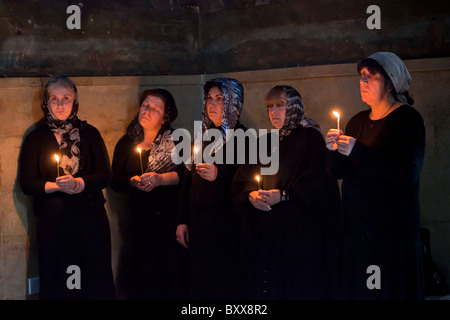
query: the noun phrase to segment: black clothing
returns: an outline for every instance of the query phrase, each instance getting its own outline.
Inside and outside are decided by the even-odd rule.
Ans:
[[[339,212],[339,189],[337,183],[326,171],[325,161],[327,153],[323,137],[317,130],[311,127],[307,128],[299,125],[279,142],[279,168],[276,174],[262,176],[261,190],[277,189],[286,191],[290,199],[271,206],[271,210],[267,212],[256,209],[248,199],[249,192],[259,190],[255,176],[260,174],[261,165],[242,165],[237,172],[233,181],[233,199],[242,216],[242,256],[245,273],[245,283],[247,287],[247,299],[335,299],[337,288],[338,257],[340,245],[339,241],[341,222]]]
[[[118,142],[115,148],[112,166],[113,172],[112,189],[117,192],[128,192],[133,222],[132,266],[131,270],[133,274],[130,274],[132,291],[131,298],[136,299],[153,299],[162,300],[185,299],[187,288],[187,250],[176,242],[176,223],[177,203],[179,189],[179,185],[159,186],[149,192],[144,192],[130,185],[131,176],[141,175],[140,154],[136,151],[137,145],[125,134]],[[150,150],[142,151],[142,165],[145,171],[148,161]]]
[[[19,162],[20,174],[20,184],[25,194],[34,196],[34,211],[37,216],[37,232],[40,288],[39,299],[111,299],[115,298],[113,277],[111,265],[111,248],[110,227],[105,208],[105,200],[102,190],[111,182],[111,169],[109,157],[102,137],[95,127],[87,125],[80,129],[80,167],[75,177],[81,177],[85,183],[85,190],[78,194],[71,195],[61,192],[45,193],[45,182],[55,181],[57,176],[57,167],[54,157],[59,151],[59,145],[52,131],[45,125],[35,129],[25,138]],[[70,265],[77,265],[81,272],[81,289],[67,289],[66,282],[71,274],[66,272]]]
[[[349,121],[345,134],[355,138],[356,142],[349,156],[330,151],[332,168],[337,178],[342,179],[343,206],[345,221],[344,246],[343,282],[346,287],[343,298],[348,299],[423,299],[424,295],[420,235],[419,179],[423,162],[425,143],[425,129],[422,117],[412,106],[402,105],[382,119],[373,121],[369,118],[370,110],[360,112]],[[368,289],[366,282],[373,272],[368,273],[367,268],[372,265],[379,266],[381,273],[381,289]]]
[[[234,209],[231,198],[231,182],[238,167],[236,158],[237,152],[235,143],[234,164],[227,164],[225,158],[229,144],[225,143],[223,147],[223,159],[222,164],[216,164],[218,171],[216,179],[212,181],[205,180],[198,175],[193,164],[191,171],[186,170],[182,182],[182,188],[180,196],[180,216],[177,224],[187,224],[189,228],[189,299],[210,299],[214,300],[227,299],[239,299],[241,292],[240,288],[239,239],[240,220]],[[238,121],[234,130],[247,130]]]

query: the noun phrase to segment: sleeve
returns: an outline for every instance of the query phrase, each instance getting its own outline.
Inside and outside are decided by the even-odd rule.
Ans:
[[[113,156],[112,165],[112,181],[111,186],[114,191],[119,192],[125,192],[131,190],[130,181],[132,175],[127,173],[125,169],[126,165],[127,157],[128,153],[129,155],[128,144],[123,136],[118,142],[115,147]]]
[[[361,166],[370,171],[371,174],[387,180],[402,184],[414,184],[419,178],[423,162],[425,146],[425,129],[422,117],[415,111],[402,114],[402,118],[398,122],[398,126],[395,130],[395,135],[392,137],[394,146],[392,149],[375,150],[358,141],[356,141],[351,153],[349,157],[358,161]]]
[[[240,164],[235,174],[231,183],[231,195],[233,203],[237,213],[241,215],[248,207],[251,203],[248,199],[248,195],[253,191],[258,189],[257,183],[250,177],[257,174],[253,174],[257,169],[257,165],[245,164]]]
[[[93,128],[92,132],[89,136],[84,138],[89,140],[89,150],[91,158],[94,163],[92,164],[95,169],[85,174],[81,175],[85,183],[85,191],[89,191],[106,188],[111,182],[112,175],[112,171],[109,156],[103,139],[100,133],[96,128],[92,127]]]
[[[35,135],[32,133],[25,138],[21,148],[19,159],[19,177],[20,185],[24,193],[31,196],[40,195],[45,195],[45,183],[48,181],[41,177],[39,166],[39,162],[40,146],[46,142],[41,139],[35,139]],[[40,140],[39,143],[34,140]],[[55,171],[55,179],[56,177],[56,169]]]
[[[317,131],[309,131],[312,133],[302,139],[302,143],[307,143],[308,145],[303,157],[298,164],[300,169],[298,174],[290,180],[290,182],[286,189],[289,195],[290,200],[296,200],[304,204],[311,208],[316,208],[319,203],[322,206],[326,206],[326,201],[323,200],[324,195],[334,195],[336,191],[334,187],[336,182],[331,180],[326,168],[326,161],[327,151],[322,135]]]
[[[185,168],[178,168],[177,171],[178,174],[181,174],[180,181],[180,188],[178,200],[178,205],[177,216],[176,221],[177,225],[182,224],[190,224],[190,207],[189,202],[190,196],[190,192],[192,181],[191,172]]]

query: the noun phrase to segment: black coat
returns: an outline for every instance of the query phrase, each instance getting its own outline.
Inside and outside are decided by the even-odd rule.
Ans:
[[[345,134],[355,138],[356,142],[349,156],[340,155],[337,151],[331,152],[331,164],[337,178],[342,178],[343,207],[345,218],[345,243],[343,272],[343,282],[345,286],[344,299],[422,299],[424,294],[420,236],[420,215],[419,194],[420,174],[423,162],[425,145],[425,131],[423,119],[415,109],[404,104],[382,119],[374,121],[369,118],[370,110],[358,113],[348,123]],[[380,268],[381,289],[368,289],[366,283],[373,270],[369,274],[367,268],[373,264]]]
[[[179,189],[179,185],[159,186],[149,192],[145,192],[130,186],[130,180],[132,176],[141,175],[140,156],[136,150],[137,145],[125,134],[118,142],[115,148],[112,165],[113,173],[112,187],[115,192],[128,192],[133,222],[132,235],[133,239],[132,248],[132,259],[130,273],[125,276],[131,281],[131,290],[130,297],[134,299],[160,299],[169,300],[186,298],[187,284],[187,250],[176,242],[176,220]],[[150,150],[142,151],[142,166],[145,170]]]
[[[248,299],[330,299],[335,297],[337,288],[337,275],[341,220],[339,212],[339,189],[337,183],[327,172],[325,164],[326,154],[324,139],[316,129],[299,126],[279,142],[279,169],[277,174],[262,176],[261,190],[275,189],[286,190],[290,200],[274,204],[269,212],[257,210],[248,199],[249,192],[259,190],[255,176],[260,174],[261,164],[240,166],[233,181],[233,199],[243,219],[242,232],[242,257],[244,265],[247,294]]]
[[[60,192],[46,193],[44,188],[46,181],[56,181],[57,169],[54,154],[59,153],[59,146],[53,132],[45,124],[32,131],[23,142],[19,164],[20,184],[25,194],[34,196],[34,211],[37,216],[37,233],[40,285],[40,299],[111,299],[115,297],[111,261],[111,248],[110,227],[105,208],[105,199],[102,191],[111,181],[111,169],[109,157],[102,137],[95,127],[88,125],[80,129],[80,164],[78,173],[74,177],[82,177],[86,185],[84,191],[78,194],[70,195]],[[69,276],[66,269],[71,265],[79,265],[81,273],[81,290],[67,290],[66,281]]]
[[[224,159],[223,164],[216,164],[218,171],[215,181],[208,181],[200,177],[195,171],[195,166],[192,167],[192,171],[186,170],[182,180],[182,188],[180,196],[180,211],[179,224],[188,224],[189,228],[189,298],[194,299],[238,299],[241,292],[239,286],[240,282],[239,247],[239,238],[240,220],[234,209],[231,197],[231,182],[238,167],[237,161],[232,164],[227,164]],[[235,128],[245,130],[244,126],[238,122]],[[223,148],[225,156],[228,143]]]

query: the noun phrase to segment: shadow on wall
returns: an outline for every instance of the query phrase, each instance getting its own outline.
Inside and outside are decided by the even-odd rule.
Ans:
[[[27,300],[35,300],[35,295],[29,295],[28,284],[27,279],[37,277],[39,276],[38,265],[37,243],[36,230],[36,217],[34,213],[33,202],[33,198],[24,194],[20,186],[20,177],[19,160],[21,156],[23,142],[28,135],[30,133],[36,128],[45,124],[45,120],[42,118],[37,122],[30,126],[25,132],[22,139],[19,155],[17,162],[17,172],[12,192],[14,200],[14,204],[18,215],[27,234],[29,242],[29,246],[27,246],[27,269],[25,283],[26,292],[25,296]]]

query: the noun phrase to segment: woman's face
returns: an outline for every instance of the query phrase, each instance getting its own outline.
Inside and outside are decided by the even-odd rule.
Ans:
[[[207,97],[207,102],[206,104],[207,108],[207,112],[209,119],[213,122],[216,127],[219,127],[222,123],[222,118],[224,106],[224,102],[223,95],[222,91],[218,88],[216,87],[212,87],[209,91]]]
[[[48,105],[52,114],[53,114],[56,119],[63,121],[67,120],[70,115],[72,111],[74,98],[75,98],[75,93],[73,89],[57,84],[55,84],[48,87],[48,94],[49,98],[48,101]]]
[[[165,106],[164,102],[161,98],[150,95],[148,95],[143,101],[140,108],[139,117],[139,122],[143,128],[148,129],[155,130],[159,130],[162,126],[164,118],[165,110]]]
[[[268,110],[269,118],[272,124],[276,129],[280,129],[284,126],[286,111],[286,107],[287,103],[286,94],[285,92],[282,92],[277,101],[276,101],[272,104],[268,104]]]
[[[361,77],[360,78],[360,90],[362,101],[370,105],[380,102],[386,94],[384,86],[384,80],[382,76],[378,73],[372,74],[365,66],[360,72]]]

